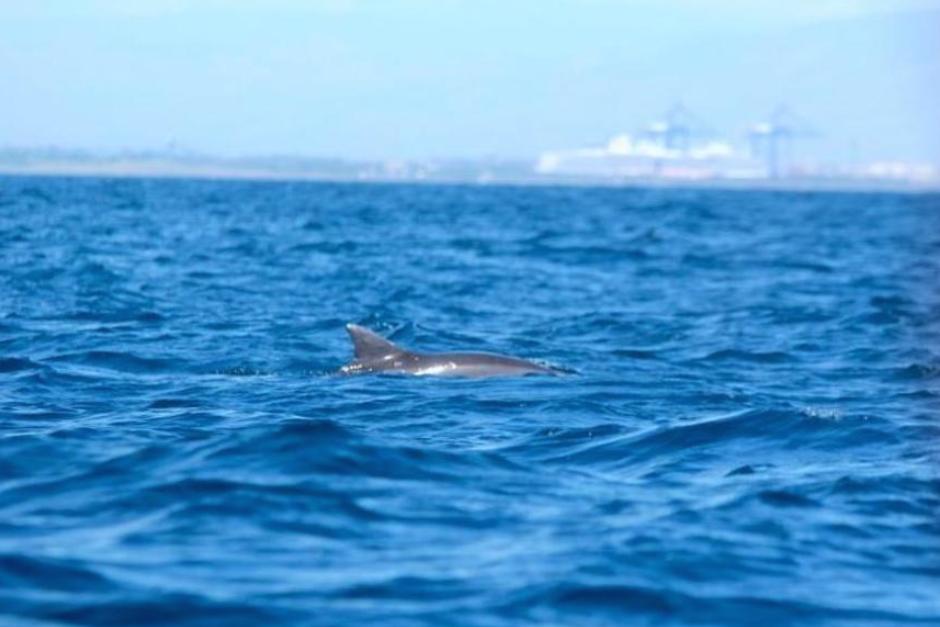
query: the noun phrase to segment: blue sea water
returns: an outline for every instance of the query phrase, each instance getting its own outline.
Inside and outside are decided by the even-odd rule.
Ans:
[[[940,624],[940,197],[933,195],[78,179],[0,177],[0,623],[39,625],[311,625]],[[576,370],[574,376],[476,380],[333,374],[352,355],[344,323],[368,325],[408,347],[431,351],[464,349],[512,354]]]

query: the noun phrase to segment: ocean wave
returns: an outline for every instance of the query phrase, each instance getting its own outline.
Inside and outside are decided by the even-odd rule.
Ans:
[[[3,178],[0,356],[0,622],[48,624],[350,624],[507,626],[521,624],[932,624],[940,621],[934,586],[940,559],[936,336],[939,295],[926,287],[938,273],[936,198],[914,195],[801,194],[680,190],[532,188],[18,178]],[[354,320],[417,350],[504,352],[577,370],[577,376],[487,380],[333,375],[353,354],[342,325]]]
[[[183,371],[185,363],[181,360],[161,357],[145,357],[129,352],[102,350],[90,350],[75,353],[63,354],[52,357],[51,361],[69,364],[78,364],[89,367],[126,373],[139,374],[157,374]]]

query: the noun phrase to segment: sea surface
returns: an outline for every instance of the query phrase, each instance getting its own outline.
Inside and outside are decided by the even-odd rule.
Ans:
[[[0,624],[8,625],[695,625],[940,624],[940,196],[923,194],[771,192],[0,177]],[[364,324],[408,347],[427,351],[470,350],[510,354],[577,371],[573,375],[475,380],[395,376],[339,377],[335,371],[352,357],[345,323]]]

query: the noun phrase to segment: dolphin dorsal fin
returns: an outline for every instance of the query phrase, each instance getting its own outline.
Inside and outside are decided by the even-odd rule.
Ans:
[[[352,323],[345,325],[354,345],[355,358],[360,361],[364,360],[380,358],[390,355],[404,352],[405,351],[393,343],[364,327]]]

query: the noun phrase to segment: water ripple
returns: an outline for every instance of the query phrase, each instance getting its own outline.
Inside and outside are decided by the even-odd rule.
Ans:
[[[683,190],[529,188],[30,178],[0,178],[0,303],[0,622],[15,624],[172,625],[369,624],[413,625],[832,624],[937,624],[940,608],[934,589],[940,562],[938,442],[940,308],[936,195],[772,193]],[[518,354],[577,371],[568,377],[487,380],[335,376],[352,353],[342,325],[363,323],[410,347]]]

